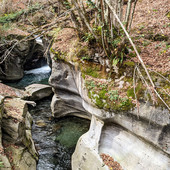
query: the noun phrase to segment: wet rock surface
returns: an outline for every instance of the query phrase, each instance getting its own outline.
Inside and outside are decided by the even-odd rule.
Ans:
[[[52,91],[52,87],[48,85],[38,84],[32,84],[28,86],[24,89],[26,89],[26,93],[28,94],[28,99],[30,100],[37,101],[35,100],[40,100],[46,97],[50,97],[51,96],[53,92]]]

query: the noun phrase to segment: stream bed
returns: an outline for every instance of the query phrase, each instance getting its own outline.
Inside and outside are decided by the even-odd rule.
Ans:
[[[57,119],[52,118],[51,115],[50,105],[51,101],[50,99],[45,99],[43,100],[38,102],[36,108],[30,107],[29,110],[33,118],[34,122],[32,128],[32,136],[39,154],[39,161],[37,166],[37,170],[71,170],[71,155],[73,154],[77,141],[81,135],[88,131],[90,121],[81,118],[73,117],[68,117]]]

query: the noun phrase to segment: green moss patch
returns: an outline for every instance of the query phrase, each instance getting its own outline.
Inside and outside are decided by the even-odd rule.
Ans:
[[[115,87],[113,82],[107,82],[103,83],[99,81],[100,82],[95,81],[92,79],[90,80],[86,80],[85,85],[86,83],[86,87],[88,90],[88,95],[89,97],[92,101],[98,108],[103,109],[110,111],[117,111],[128,110],[134,106],[132,102],[132,97],[130,94],[129,98],[125,93],[125,96],[121,95],[124,93],[125,89],[118,89],[116,86]]]

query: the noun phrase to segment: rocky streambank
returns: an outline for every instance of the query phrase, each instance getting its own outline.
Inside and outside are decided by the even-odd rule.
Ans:
[[[36,163],[38,159],[38,155],[32,138],[31,131],[32,118],[28,111],[27,104],[36,105],[33,101],[37,101],[54,94],[51,103],[51,108],[53,117],[58,118],[69,116],[75,116],[91,120],[89,131],[80,137],[77,143],[76,148],[72,156],[72,170],[87,170],[91,169],[96,170],[118,169],[133,170],[153,169],[168,170],[170,163],[170,147],[169,142],[170,132],[169,111],[161,105],[156,106],[152,105],[151,100],[147,98],[148,94],[141,84],[137,82],[136,92],[140,100],[136,104],[134,98],[132,84],[132,78],[133,74],[131,70],[134,66],[134,62],[125,62],[124,67],[119,75],[118,71],[115,67],[115,73],[111,72],[112,67],[109,60],[103,56],[100,56],[96,53],[87,60],[83,60],[81,54],[88,51],[77,42],[70,45],[74,48],[69,48],[67,53],[55,51],[54,47],[55,43],[50,50],[52,72],[49,81],[50,86],[46,85],[34,84],[27,87],[25,91],[12,88],[1,84],[1,102],[0,106],[1,118],[0,124],[1,130],[1,163],[3,169],[36,169]],[[20,67],[17,66],[17,62],[5,61],[1,68],[3,76],[0,79],[5,80],[17,80],[23,77],[24,64],[35,59],[25,56],[21,63],[21,55],[19,61]],[[9,68],[10,64],[14,65],[14,69],[17,67],[22,69],[16,71],[20,74],[13,79],[13,72]],[[156,83],[166,87],[165,82],[160,81],[160,77],[155,79]],[[26,45],[23,51],[30,51],[30,47]],[[39,121],[39,126],[45,126],[44,121]],[[20,49],[23,45],[18,44]],[[13,54],[9,59],[13,59]],[[133,105],[137,104],[137,108]],[[147,100],[144,100],[146,96]]]
[[[23,31],[21,35],[20,31],[18,34],[12,34],[6,35],[4,38],[0,37],[0,45],[1,43],[0,50],[0,80],[5,81],[14,81],[22,79],[24,75],[24,71],[40,67],[47,64],[47,59],[49,58],[48,53],[45,57],[44,55],[46,48],[47,45],[46,40],[38,40],[33,37],[32,35],[28,41],[27,39],[28,33]],[[4,43],[4,39],[6,40]]]
[[[51,87],[47,85],[36,84],[34,85],[28,86],[26,91],[20,90],[7,86],[3,84],[0,84],[0,122],[0,155],[1,167],[0,169],[5,170],[7,169],[20,170],[24,169],[29,170],[36,170],[37,163],[38,159],[38,154],[35,148],[34,142],[32,138],[32,131],[31,133],[33,119],[28,110],[28,105],[32,105],[34,106],[37,104],[33,100],[39,100],[51,95],[52,93]],[[27,101],[31,99],[32,101]]]
[[[70,61],[65,58],[61,59],[59,58],[56,62],[54,55],[52,54],[53,61],[52,64],[52,73],[49,82],[53,88],[54,94],[51,105],[54,117],[60,117],[68,115],[74,115],[91,119],[91,123],[89,131],[81,137],[78,142],[74,153],[72,157],[72,169],[75,170],[80,169],[85,170],[94,169],[92,170],[103,169],[110,169],[103,161],[101,155],[105,154],[108,155],[120,163],[123,169],[132,170],[137,170],[148,169],[152,170],[157,169],[164,170],[168,170],[170,163],[170,150],[169,139],[170,135],[169,112],[166,108],[160,107],[155,107],[150,104],[150,102],[140,102],[140,105],[138,109],[133,108],[125,111],[120,110],[114,111],[108,109],[97,107],[95,98],[90,98],[88,87],[86,84],[84,73],[77,67],[77,63]],[[118,79],[115,81],[119,82],[123,79]],[[86,67],[85,63],[83,67]],[[97,96],[99,94],[93,94]]]

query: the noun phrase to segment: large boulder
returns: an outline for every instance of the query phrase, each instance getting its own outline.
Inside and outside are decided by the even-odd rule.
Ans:
[[[67,115],[78,115],[81,117],[90,117],[90,114],[88,114],[82,105],[82,99],[80,95],[76,84],[74,75],[72,69],[74,69],[74,68],[60,61],[57,64],[54,60],[52,63],[52,71],[51,75],[49,79],[49,83],[53,88],[53,90],[55,94],[53,97],[51,105],[52,113],[55,117],[61,117]]]
[[[80,169],[87,170],[91,168],[95,170],[99,169],[103,169],[108,170],[108,167],[102,162],[102,158],[100,156],[104,154],[109,156],[113,158],[120,163],[122,168],[129,170],[134,170],[150,169],[152,170],[157,169],[164,170],[168,170],[170,164],[169,160],[169,156],[144,140],[131,133],[127,130],[116,124],[110,123],[106,123],[104,126],[104,122],[102,122],[93,115],[90,128],[88,132],[82,136],[80,138],[78,142],[74,153],[72,157],[72,169]]]
[[[27,94],[24,90],[17,89],[6,85],[2,83],[0,83],[0,95],[4,96],[5,98],[5,96],[12,97],[16,97],[23,98],[28,95]]]
[[[101,135],[101,131],[104,124],[104,122],[97,119],[93,116],[92,119],[89,131],[82,136],[80,138],[78,142],[74,153],[72,156],[72,169],[76,170],[78,169],[87,170],[91,169],[96,170],[108,170],[109,168],[103,164],[103,162],[101,158],[100,157],[98,150],[100,137]]]
[[[24,67],[24,70],[29,70],[42,67],[43,66],[47,64],[47,61],[45,56],[44,58],[45,49],[42,43],[39,43],[36,41],[34,48],[33,54],[31,51],[30,53],[32,53],[32,55],[29,57],[27,59],[23,67]]]
[[[48,59],[48,55],[44,56],[46,46],[47,42],[45,45],[37,40],[33,38],[32,40],[23,40],[26,38],[25,35],[19,35],[11,34],[5,37],[11,43],[4,43],[0,38],[0,44],[2,44],[0,47],[0,80],[9,81],[21,80],[24,75],[24,70],[28,70],[38,68],[47,64],[47,61],[46,56]]]
[[[4,101],[4,97],[0,95],[0,163],[2,164],[3,168],[1,167],[2,170],[11,170],[11,165],[7,157],[4,153],[4,149],[2,145],[2,119],[4,111],[4,104],[3,106]]]
[[[24,74],[24,67],[23,67],[26,62],[27,59],[31,57],[33,49],[34,49],[35,41],[33,40],[29,41],[24,41],[20,43],[15,42],[13,43],[9,46],[2,46],[0,49],[0,57],[1,61],[3,61],[0,65],[0,79],[3,80],[18,80],[22,78]],[[11,51],[7,52],[7,51],[11,49]],[[5,53],[6,52],[8,53]]]

